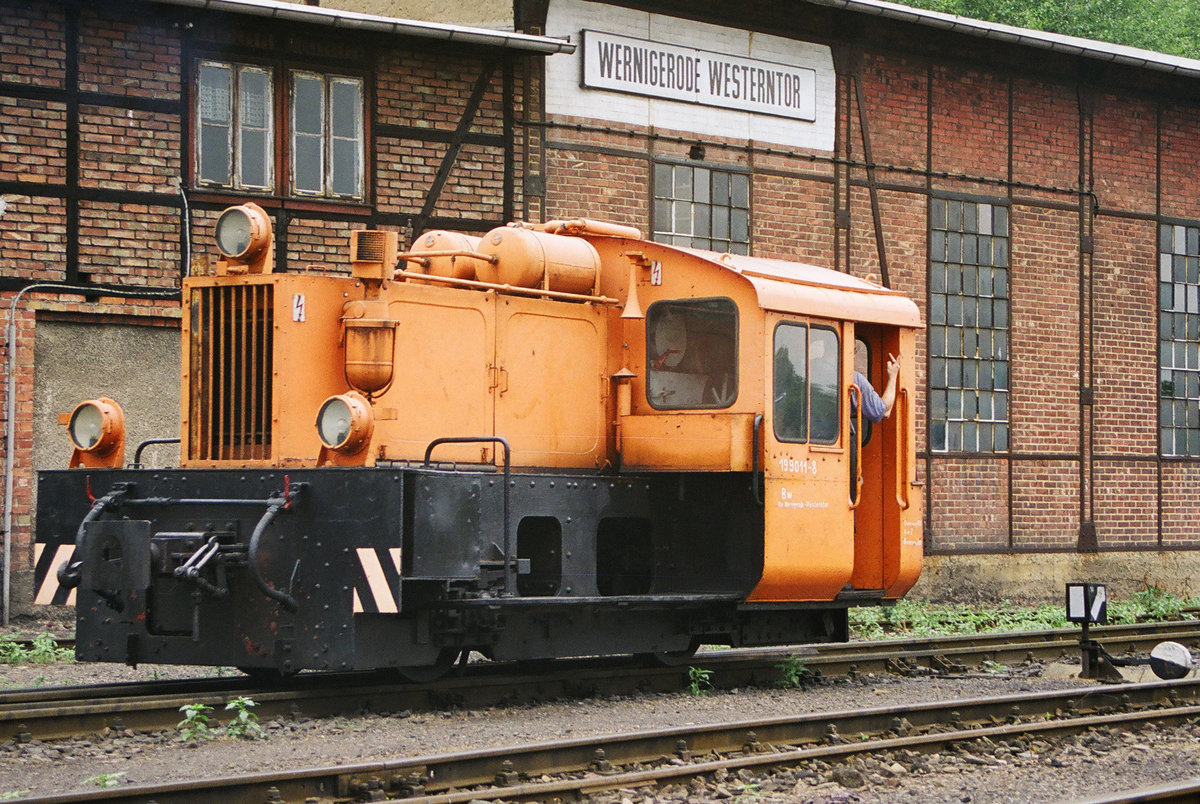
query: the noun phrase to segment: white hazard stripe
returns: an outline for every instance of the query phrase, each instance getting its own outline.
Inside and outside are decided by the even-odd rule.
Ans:
[[[57,573],[59,568],[71,560],[75,548],[74,544],[64,544],[57,547],[51,564],[41,586],[37,589],[34,601],[34,605],[53,605],[54,598],[60,587]],[[46,543],[34,543],[34,564],[38,563],[44,551]],[[65,605],[75,605],[76,599],[76,590],[72,589],[67,598]]]
[[[379,613],[398,613],[397,603],[389,585],[377,552],[374,548],[356,548],[357,555],[367,581],[371,596]],[[397,572],[400,572],[400,548],[389,548],[388,552]],[[354,609],[356,613],[364,611],[356,589],[354,599]]]

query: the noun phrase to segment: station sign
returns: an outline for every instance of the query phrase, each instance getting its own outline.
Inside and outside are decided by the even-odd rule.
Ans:
[[[816,120],[816,70],[808,67],[783,64],[585,29],[581,33],[583,58],[581,83],[584,88],[600,89],[692,103],[706,106],[771,115],[807,121]]]

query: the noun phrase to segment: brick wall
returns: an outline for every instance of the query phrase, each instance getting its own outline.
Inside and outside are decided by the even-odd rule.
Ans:
[[[1077,453],[1079,448],[1080,316],[1078,292],[1079,280],[1079,239],[1076,213],[1022,206],[1012,208],[1011,251],[1021,266],[1012,279],[1010,340],[1012,356],[1010,413],[1012,424],[1012,448],[1024,454]]]
[[[1095,415],[1098,425],[1094,443],[1096,453],[1153,456],[1157,449],[1157,339],[1158,325],[1157,302],[1157,227],[1153,222],[1101,217],[1096,221],[1095,290],[1095,309],[1093,320],[1096,356],[1095,378],[1096,396]]]
[[[647,165],[664,156],[686,159],[688,143],[702,143],[707,164],[747,167],[752,171],[752,250],[756,255],[792,259],[878,278],[881,272],[875,227],[878,216],[892,286],[904,290],[926,312],[927,214],[930,193],[1006,205],[1010,212],[1011,449],[1006,455],[940,455],[927,452],[924,394],[916,400],[920,476],[927,479],[927,546],[937,552],[1075,550],[1094,521],[1101,549],[1144,549],[1164,545],[1196,545],[1200,534],[1186,524],[1200,518],[1200,501],[1185,490],[1198,471],[1191,462],[1161,463],[1157,460],[1157,217],[1200,219],[1200,189],[1191,177],[1200,158],[1200,94],[1187,78],[1170,87],[1149,73],[1109,71],[1091,83],[1081,83],[1079,65],[1034,51],[986,49],[968,40],[907,46],[879,26],[879,39],[827,41],[843,71],[837,82],[837,147],[827,151],[689,132],[685,124],[631,130],[614,110],[641,101],[614,93],[560,104],[571,116],[551,117],[547,132],[552,214],[570,208],[641,225],[650,217]],[[917,336],[917,387],[924,388],[927,344]],[[658,113],[657,121],[688,119],[690,106]],[[614,105],[592,118],[577,114],[584,104],[605,105],[610,98]],[[849,229],[834,228],[837,208],[849,210]],[[868,129],[873,170],[868,173],[861,111]],[[1082,404],[1081,389],[1094,395],[1094,404]],[[874,203],[867,185],[877,184]]]
[[[929,488],[931,503],[927,516],[930,522],[930,538],[934,546],[951,545],[960,550],[1002,550],[1008,548],[1010,517],[1008,502],[1008,461],[1001,459],[974,459],[946,458],[934,462],[930,473]]]
[[[448,165],[444,188],[432,212],[435,222],[469,230],[489,229],[522,204],[522,171],[529,132],[520,128],[526,112],[522,79],[541,58],[458,43],[443,44],[139,2],[83,3],[75,10],[49,0],[0,0],[0,277],[0,306],[7,310],[15,292],[29,281],[99,285],[133,291],[176,292],[187,260],[214,256],[213,225],[222,208],[251,198],[270,211],[286,246],[275,255],[278,269],[299,269],[326,263],[347,271],[349,231],[370,225],[407,234],[446,158],[485,63],[492,66],[476,114]],[[288,162],[282,151],[276,158],[276,193],[209,192],[190,184],[194,150],[189,129],[194,100],[184,80],[200,57],[274,67],[276,101],[286,99],[288,69],[363,76],[367,114],[365,132],[379,147],[366,155],[368,195],[362,203],[287,198]],[[28,569],[34,433],[31,421],[35,397],[34,343],[39,321],[121,326],[124,337],[135,339],[148,328],[178,328],[177,299],[132,299],[65,292],[28,294],[18,311],[15,349],[14,532],[18,573]],[[178,359],[161,365],[131,367],[129,377],[107,376],[108,387],[118,388],[151,372],[177,387]],[[186,190],[190,233],[185,237],[180,181]],[[286,141],[282,121],[275,132]]]

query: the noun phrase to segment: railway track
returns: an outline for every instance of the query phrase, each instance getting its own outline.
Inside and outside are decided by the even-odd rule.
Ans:
[[[1200,680],[1107,686],[764,719],[651,731],[309,770],[201,780],[44,797],[42,802],[121,801],[192,802],[219,800],[232,804],[268,801],[368,801],[394,797],[445,804],[474,801],[567,801],[616,790],[686,784],[692,779],[743,773],[764,774],[813,762],[841,762],[866,754],[939,751],[967,743],[1042,740],[1096,728],[1135,729],[1150,723],[1166,726],[1200,720]],[[1154,801],[1184,800],[1165,798],[1132,798],[1111,800]]]
[[[174,727],[183,705],[204,704],[219,712],[233,697],[252,697],[262,718],[300,715],[314,717],[361,711],[436,711],[452,705],[475,708],[540,700],[683,690],[689,685],[688,667],[663,668],[627,660],[554,662],[534,673],[503,665],[471,665],[433,684],[402,684],[386,673],[302,674],[280,689],[256,686],[243,677],[27,689],[0,692],[0,739],[30,740],[78,737],[112,730],[154,730]],[[983,664],[994,672],[999,666],[1067,658],[1078,660],[1078,632],[1068,630],[898,640],[880,643],[857,643],[779,648],[701,651],[690,664],[708,670],[714,686],[725,688],[772,685],[780,679],[782,664],[788,663],[808,673],[832,676],[860,673],[961,674]],[[1112,626],[1092,631],[1112,653],[1145,651],[1165,639],[1200,646],[1200,621]]]

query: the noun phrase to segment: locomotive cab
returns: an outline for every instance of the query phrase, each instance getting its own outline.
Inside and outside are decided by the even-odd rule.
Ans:
[[[402,252],[391,232],[353,232],[347,269],[274,272],[268,214],[249,204],[221,215],[217,269],[185,280],[180,467],[171,469],[122,468],[120,453],[98,435],[104,417],[80,417],[77,468],[40,473],[38,524],[40,600],[77,603],[77,656],[87,660],[232,665],[254,670],[400,668],[414,677],[445,668],[465,649],[508,660],[630,652],[679,659],[703,643],[754,645],[846,639],[848,605],[895,600],[915,582],[921,561],[921,498],[915,480],[913,389],[917,307],[903,295],[833,271],[795,263],[699,251],[649,242],[631,227],[582,219],[501,227],[483,236],[431,231]],[[861,343],[867,376],[880,388],[888,354],[901,358],[895,410],[866,437],[853,378],[855,349]],[[92,406],[120,417],[117,401]]]

